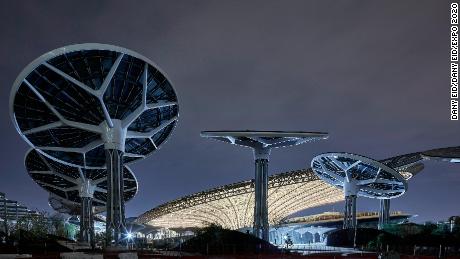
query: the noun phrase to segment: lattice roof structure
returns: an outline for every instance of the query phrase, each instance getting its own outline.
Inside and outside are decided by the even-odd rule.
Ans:
[[[159,206],[138,217],[138,222],[157,227],[173,228],[188,228],[201,227],[214,223],[230,229],[237,229],[251,226],[254,212],[254,181],[244,181],[238,183],[227,185],[187,196]],[[269,214],[269,222],[273,224],[297,211],[343,200],[342,192],[322,181],[310,170],[299,170],[282,174],[274,175],[269,178],[268,202]]]
[[[201,228],[212,223],[231,229],[238,229],[251,226],[253,221],[254,203],[254,181],[248,180],[211,189],[193,194],[165,203],[146,212],[138,217],[137,222],[150,225],[154,227],[174,229]],[[310,208],[345,200],[342,191],[328,184],[315,175],[311,168],[273,175],[269,177],[269,220],[271,225],[276,224],[294,213]],[[419,153],[415,153],[389,158],[381,161],[385,163],[393,163],[406,180],[419,172],[423,169],[422,158]]]

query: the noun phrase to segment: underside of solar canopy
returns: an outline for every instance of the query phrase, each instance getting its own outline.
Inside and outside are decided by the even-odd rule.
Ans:
[[[426,159],[431,160],[436,160],[454,163],[460,163],[460,146],[458,147],[451,147],[435,149],[422,152],[422,156]]]
[[[328,138],[328,134],[320,132],[272,131],[253,131],[248,130],[244,131],[202,131],[200,136],[221,141],[228,143],[252,148],[254,153],[255,165],[255,197],[253,234],[258,237],[268,241],[269,237],[268,201],[268,164],[270,153],[272,148],[277,148],[298,145],[309,142]]]
[[[361,196],[380,199],[389,199],[401,196],[407,189],[407,181],[398,171],[378,161],[363,156],[346,153],[327,153],[316,156],[312,159],[311,164],[313,171],[324,181],[343,190],[345,198],[344,228],[356,228],[356,197]],[[392,161],[397,162],[398,158],[394,158],[386,163],[390,163]],[[404,163],[400,161],[401,166]],[[407,161],[405,163],[411,163]]]
[[[327,139],[329,134],[321,132],[306,132],[284,131],[253,131],[247,130],[245,131],[204,131],[200,133],[202,137],[210,138],[228,143],[253,148],[256,159],[260,157],[268,159],[268,157],[272,148],[286,147],[291,146],[298,145],[317,140]]]
[[[48,198],[48,202],[51,208],[60,213],[65,214],[71,215],[73,216],[80,215],[81,211],[81,204],[67,200],[56,195],[57,194],[50,193],[49,197]],[[99,207],[93,206],[93,209],[94,213],[98,213],[103,211],[105,210],[105,206],[101,206]]]
[[[43,155],[34,149],[30,149],[26,154],[25,165],[28,172],[35,182],[47,191],[64,200],[69,204],[73,204],[78,207],[81,203],[81,197],[87,194],[93,196],[93,206],[100,212],[104,211],[107,200],[107,169],[88,169],[66,165],[55,161]],[[123,174],[124,180],[124,200],[128,201],[136,195],[138,186],[137,181],[132,171],[126,166],[124,166]]]
[[[14,125],[20,134],[31,146],[50,158],[65,164],[93,169],[108,168],[108,188],[109,192],[107,206],[107,244],[117,246],[125,233],[124,210],[122,191],[116,187],[121,185],[123,163],[130,163],[144,158],[160,147],[167,139],[176,125],[178,117],[177,97],[170,82],[152,61],[135,52],[119,47],[109,45],[89,43],[69,46],[54,50],[40,57],[27,66],[20,74],[14,83],[10,99],[10,109]]]
[[[50,207],[51,207],[56,211],[63,214],[67,214],[72,216],[73,217],[80,215],[81,211],[81,209],[80,204],[75,203],[65,199],[59,197],[52,193],[49,194],[48,200]],[[94,213],[93,215],[94,221],[105,222],[106,220],[105,216],[102,214],[97,214],[104,211],[106,207],[101,207],[99,208],[92,208],[94,209]]]
[[[177,97],[170,82],[153,62],[135,52],[115,46],[100,44],[78,44],[54,50],[36,59],[23,70],[15,81],[10,98],[10,108],[14,125],[28,143],[48,156],[73,165],[98,168],[106,168],[104,145],[123,149],[123,162],[129,163],[147,156],[159,147],[167,138],[176,124],[178,117]]]
[[[34,149],[30,149],[26,154],[25,163],[26,168],[29,174],[37,184],[52,194],[49,200],[51,206],[58,211],[72,215],[80,214],[80,242],[89,243],[93,242],[93,213],[104,211],[107,201],[107,169],[89,169],[63,164],[56,161],[43,155]],[[137,192],[138,183],[134,175],[127,166],[124,166],[123,175],[124,202],[133,198]]]

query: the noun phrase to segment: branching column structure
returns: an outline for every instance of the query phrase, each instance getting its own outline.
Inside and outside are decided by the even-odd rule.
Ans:
[[[111,170],[110,166],[106,169],[86,169],[57,162],[48,157],[41,155],[38,151],[31,149],[26,155],[25,164],[30,176],[42,187],[53,194],[54,199],[50,199],[50,204],[55,210],[72,215],[80,215],[80,229],[79,242],[94,245],[94,229],[93,214],[96,209],[99,213],[105,210],[106,205],[109,194],[108,188],[117,191],[114,196],[118,197],[122,197],[122,200],[110,206],[112,213],[108,213],[107,216],[119,223],[117,228],[111,227],[112,233],[116,230],[119,235],[124,228],[123,205],[125,200],[131,199],[137,193],[137,181],[127,165],[122,168],[118,167]],[[114,150],[114,164],[121,166],[119,151]],[[106,179],[111,178],[112,182],[116,182],[116,187],[112,186]],[[107,172],[109,170],[117,173],[109,176]],[[78,195],[74,194],[78,190]]]
[[[254,183],[255,187],[253,233],[256,236],[269,242],[268,200],[268,165],[270,153],[272,148],[284,147],[302,144],[314,140],[325,139],[328,137],[327,133],[311,132],[291,132],[269,131],[203,131],[200,136],[214,139],[228,143],[252,148],[254,153],[255,165],[255,176]]]
[[[334,186],[343,188],[345,199],[344,219],[343,226],[344,229],[356,229],[357,225],[356,210],[356,202],[357,196],[362,196],[372,198],[385,199],[388,201],[392,198],[398,197],[404,194],[407,188],[407,181],[401,174],[394,169],[378,161],[363,156],[347,153],[327,153],[316,156],[312,160],[311,165],[314,172],[323,180]]]
[[[122,170],[123,162],[130,163],[144,158],[162,145],[175,127],[178,116],[177,98],[172,86],[166,77],[151,61],[139,54],[130,50],[110,45],[89,43],[69,46],[51,51],[35,60],[20,73],[13,86],[10,105],[15,126],[27,143],[44,155],[58,162],[87,169],[107,169],[108,194],[107,211],[107,246],[119,246],[125,232]]]

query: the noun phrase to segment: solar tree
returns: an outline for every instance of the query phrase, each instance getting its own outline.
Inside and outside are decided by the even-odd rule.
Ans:
[[[268,163],[271,149],[275,148],[293,146],[316,140],[329,138],[327,133],[313,132],[293,132],[271,131],[204,131],[200,133],[202,137],[210,138],[232,144],[251,148],[253,149],[255,164],[255,197],[254,218],[253,233],[254,235],[267,241],[269,240],[268,205]]]
[[[114,240],[114,246],[118,246],[125,228],[122,171],[123,163],[130,163],[144,158],[160,147],[166,140],[176,125],[178,117],[177,97],[170,82],[154,63],[140,54],[124,48],[109,45],[90,43],[69,46],[57,49],[43,55],[32,62],[21,72],[14,83],[10,98],[10,112],[15,127],[25,141],[43,155],[65,164],[89,168],[107,168],[108,188],[107,217],[106,233],[108,245]]]
[[[343,190],[345,198],[344,223],[343,229],[356,229],[357,225],[356,212],[356,200],[357,196],[387,200],[401,196],[407,189],[407,181],[401,174],[394,169],[380,162],[360,155],[345,153],[324,153],[313,158],[311,162],[311,166],[316,175],[326,182]]]
[[[51,194],[50,200],[50,205],[58,211],[72,215],[76,214],[80,214],[80,232],[79,241],[83,243],[88,243],[92,244],[94,232],[93,225],[93,212],[100,212],[105,210],[108,196],[107,169],[90,169],[63,164],[45,156],[33,149],[26,152],[25,165],[29,174],[35,182]],[[123,200],[127,201],[131,199],[136,195],[138,187],[137,181],[134,175],[128,167],[124,165],[123,172]]]

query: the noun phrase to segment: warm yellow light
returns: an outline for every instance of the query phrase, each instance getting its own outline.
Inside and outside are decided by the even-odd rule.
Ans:
[[[179,228],[186,228],[203,227],[210,224],[216,224],[229,229],[236,229],[252,226],[254,207],[254,184],[250,181],[246,181],[217,188],[185,197],[159,206],[140,216],[137,221],[153,226],[172,229]],[[269,224],[277,224],[281,220],[296,212],[306,209],[336,202],[343,200],[343,195],[341,190],[322,181],[310,170],[299,170],[272,176],[269,180],[268,206],[269,212]]]

